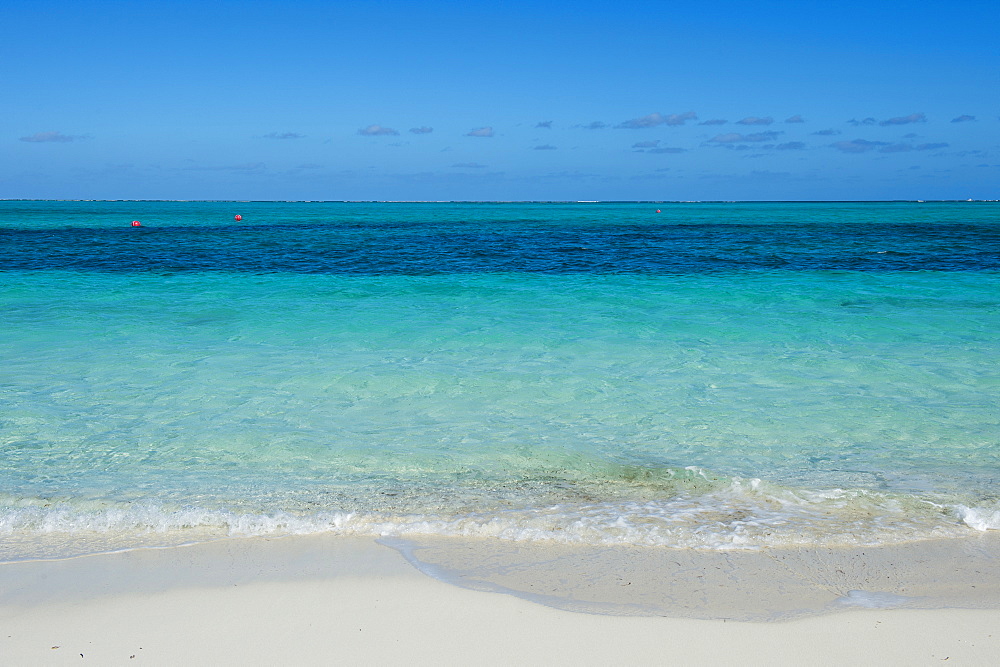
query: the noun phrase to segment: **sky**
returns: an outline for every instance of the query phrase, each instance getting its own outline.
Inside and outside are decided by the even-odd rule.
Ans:
[[[0,198],[59,199],[401,200],[840,200],[1000,198],[1000,2],[988,1],[702,2],[518,1],[222,1],[6,0],[0,22]]]

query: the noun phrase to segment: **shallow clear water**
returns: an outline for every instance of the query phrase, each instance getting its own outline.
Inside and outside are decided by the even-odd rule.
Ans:
[[[6,558],[231,534],[310,532],[495,535],[510,538],[722,548],[786,544],[874,544],[1000,528],[1000,206],[985,203],[755,204],[403,204],[175,202],[0,202],[0,529]]]

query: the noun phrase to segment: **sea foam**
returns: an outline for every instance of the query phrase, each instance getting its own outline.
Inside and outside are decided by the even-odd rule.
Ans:
[[[1000,214],[997,207],[938,204],[677,204],[654,216],[645,204],[373,204],[241,203],[239,225],[225,202],[0,202],[5,254],[0,269],[0,358],[4,359],[0,434],[0,528],[6,546],[45,539],[99,546],[215,536],[311,533],[468,535],[505,539],[732,549],[799,544],[876,544],[997,529],[996,471],[1000,466],[995,371],[1000,352]]]

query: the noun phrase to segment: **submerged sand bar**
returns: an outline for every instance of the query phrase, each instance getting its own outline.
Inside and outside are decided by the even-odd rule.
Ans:
[[[603,548],[461,539],[386,540],[394,549],[370,539],[327,536],[231,539],[186,547],[145,549],[52,561],[13,562],[0,565],[0,655],[4,664],[329,664],[335,660],[360,664],[709,664],[744,659],[753,663],[796,664],[995,664],[1000,647],[1000,535],[988,533],[970,538],[857,549],[811,549],[715,552],[625,547]]]

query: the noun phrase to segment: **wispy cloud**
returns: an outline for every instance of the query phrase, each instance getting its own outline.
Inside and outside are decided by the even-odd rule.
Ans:
[[[689,111],[679,114],[673,114],[665,115],[658,113],[653,113],[637,118],[631,119],[620,124],[615,127],[626,129],[644,129],[661,126],[661,125],[674,126],[684,125],[689,120],[696,120],[697,116],[693,111]]]
[[[906,124],[927,122],[924,113],[914,113],[909,115],[905,116],[891,118],[880,122],[879,125],[882,126],[905,125]]]
[[[830,129],[826,129],[817,131],[812,133],[813,135],[822,136],[834,136],[842,134],[839,130],[834,129]]]
[[[735,122],[740,125],[763,126],[770,125],[774,122],[772,117],[747,117]]]
[[[889,145],[887,142],[871,141],[859,139],[848,141],[840,141],[830,145],[841,152],[854,154],[867,152],[873,150]]]
[[[768,131],[764,132],[748,134],[734,133],[721,134],[709,140],[709,142],[721,145],[728,145],[744,143],[754,143],[771,141],[777,138],[781,133],[777,131]]]
[[[788,118],[783,122],[787,123],[804,123],[805,121],[801,115],[796,114]]]
[[[20,141],[32,143],[43,143],[47,142],[60,143],[65,143],[72,142],[78,139],[86,138],[85,136],[65,135],[57,131],[41,132],[31,135],[19,138]]]
[[[708,126],[712,126],[725,125],[728,121],[724,119],[711,119],[699,123],[699,125]]]
[[[653,154],[676,154],[686,152],[686,149],[675,147],[663,147],[659,146],[661,140],[651,140],[634,143],[632,147],[637,150],[634,152],[643,152]]]
[[[879,148],[879,152],[886,153],[891,153],[908,152],[912,150],[923,151],[936,150],[948,147],[950,144],[941,142],[937,143],[926,143],[915,145],[900,142],[900,143],[886,145]]]
[[[665,124],[671,126],[684,125],[689,120],[697,120],[696,112],[690,111],[679,114],[671,114],[666,117]]]
[[[410,128],[409,132],[413,134],[428,134],[433,132],[433,127],[422,126],[420,127]]]
[[[976,120],[976,116],[966,115],[963,114],[955,118],[950,121],[952,123],[956,123],[967,122]]]
[[[357,134],[364,136],[394,136],[399,134],[399,132],[391,128],[381,126],[376,124],[372,124],[364,128],[358,129]]]
[[[464,136],[477,137],[494,137],[494,131],[492,127],[486,126],[488,127],[484,127],[473,129]]]
[[[847,121],[847,123],[852,125],[856,127],[859,126],[866,126],[873,125],[877,124],[877,120],[871,117],[867,117],[861,120],[853,119]]]
[[[657,169],[652,172],[643,174],[638,174],[634,175],[629,178],[630,181],[657,181],[665,179],[670,168],[666,169]]]
[[[583,129],[594,130],[604,129],[608,127],[608,125],[601,121],[595,121],[583,126],[582,125]]]
[[[185,171],[218,171],[241,172],[251,172],[264,170],[267,166],[262,162],[252,162],[233,165],[201,166],[195,165],[181,168]]]
[[[805,149],[806,146],[805,143],[798,141],[793,141],[775,145],[774,148],[778,150],[800,150]]]
[[[538,128],[551,129],[552,127],[553,121],[550,120],[546,121],[541,121],[536,124],[534,128]]]
[[[557,150],[557,147],[552,145],[546,144],[542,145],[538,145],[533,148],[535,150]]]
[[[262,138],[283,140],[304,138],[306,136],[301,134],[290,132],[280,133],[274,132],[266,134]]]

